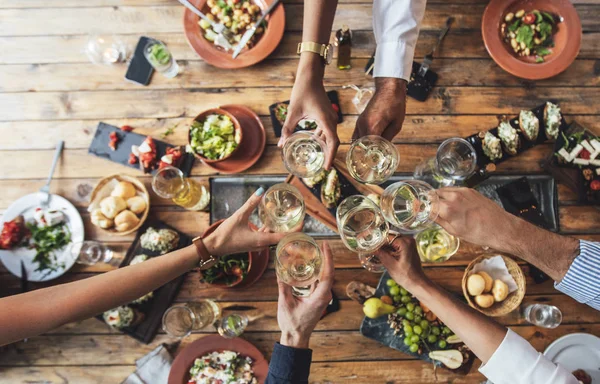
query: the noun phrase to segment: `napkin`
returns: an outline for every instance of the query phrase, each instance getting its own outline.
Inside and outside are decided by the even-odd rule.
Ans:
[[[476,273],[482,271],[488,273],[493,280],[499,279],[500,280],[507,284],[509,293],[516,291],[518,287],[515,281],[509,272],[504,261],[502,257],[498,255],[482,261],[474,266],[471,273]]]
[[[163,343],[148,354],[136,361],[136,371],[126,378],[121,384],[163,384],[168,382],[168,378],[172,363],[172,358]]]

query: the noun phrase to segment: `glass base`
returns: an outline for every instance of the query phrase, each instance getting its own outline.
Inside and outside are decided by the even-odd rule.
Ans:
[[[435,190],[443,187],[454,186],[460,185],[462,183],[457,183],[456,180],[444,178],[443,176],[438,173],[435,162],[435,158],[430,158],[417,165],[414,172],[414,178],[425,182],[432,186]]]
[[[367,270],[374,273],[382,273],[386,270],[385,266],[381,263],[380,259],[375,255],[370,253],[360,253],[358,256],[360,262],[363,267]]]
[[[292,294],[297,297],[309,297],[312,292],[313,285],[309,285],[311,286],[301,287],[297,287],[293,286],[292,289]]]

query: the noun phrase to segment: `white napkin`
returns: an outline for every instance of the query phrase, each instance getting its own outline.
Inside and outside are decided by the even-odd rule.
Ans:
[[[165,346],[161,344],[148,354],[136,361],[136,371],[126,378],[121,384],[165,384],[168,382],[168,378],[172,363],[172,358]]]
[[[472,268],[472,273],[476,273],[482,271],[488,273],[493,280],[499,279],[500,280],[507,284],[509,293],[516,291],[518,287],[515,281],[509,272],[503,259],[501,256],[497,255],[488,259],[486,259],[475,265],[473,269]]]

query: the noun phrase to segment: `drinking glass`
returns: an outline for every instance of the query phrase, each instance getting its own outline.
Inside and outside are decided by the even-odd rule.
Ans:
[[[84,51],[87,56],[92,63],[109,65],[126,61],[128,56],[128,47],[122,40],[115,36],[111,35],[101,36],[103,35],[90,35],[86,44]]]
[[[399,161],[399,154],[395,146],[389,141],[379,136],[373,135],[367,135],[353,142],[346,156],[346,165],[352,177],[362,183],[377,184],[381,184],[390,178],[397,168]]]
[[[280,183],[274,185],[268,189],[262,198],[258,208],[259,217],[263,225],[273,232],[289,232],[300,229],[303,224],[305,213],[305,204],[301,192],[295,187],[286,183]]]
[[[164,43],[157,40],[151,40],[144,46],[144,55],[148,61],[156,71],[168,78],[174,78],[179,72],[179,67],[176,61]]]
[[[427,182],[436,189],[444,186],[461,185],[467,178],[473,174],[477,165],[477,157],[476,152],[472,145],[467,141],[461,138],[451,138],[446,140],[439,146],[435,157],[426,160],[417,166],[414,173],[414,178]]]
[[[316,175],[323,170],[325,158],[324,150],[325,144],[320,138],[312,133],[299,131],[293,134],[287,139],[282,150],[284,165],[289,172],[300,178],[308,178]]]
[[[358,114],[361,114],[365,109],[372,97],[375,91],[373,87],[359,87],[353,84],[343,85],[342,89],[350,88],[356,91],[356,95],[352,98],[352,102],[356,109]]]
[[[276,251],[275,267],[278,278],[286,284],[292,286],[292,291],[295,296],[305,297],[310,295],[312,285],[318,280],[321,270],[323,259],[321,251],[319,247],[313,238],[303,233],[296,232],[286,235],[278,244]]]
[[[174,305],[166,310],[162,319],[162,326],[164,331],[172,337],[182,338],[188,336],[194,330],[199,330],[213,324],[221,318],[221,308],[217,303],[211,300],[203,300],[198,302]]]
[[[537,326],[545,328],[554,328],[558,327],[561,323],[562,319],[562,314],[560,310],[555,306],[544,304],[533,304],[525,307],[523,314],[526,321]]]
[[[387,242],[387,236],[389,227],[379,207],[369,198],[361,195],[353,195],[343,200],[338,207],[336,214],[336,219],[339,233],[344,245],[349,249],[359,254],[359,259],[363,267],[368,270],[374,272],[383,272],[384,268],[377,256],[373,253]]]
[[[392,184],[386,188],[381,198],[381,210],[386,220],[403,234],[412,234],[417,233],[429,228],[434,225],[434,220],[438,217],[439,201],[439,197],[433,188],[427,183],[417,180],[408,180]]]
[[[193,180],[189,178],[185,178],[183,173],[180,169],[170,166],[159,169],[155,174],[152,181],[152,188],[157,195],[163,198],[171,199],[176,204],[190,211],[198,211],[206,208],[210,200],[210,195],[204,186],[199,185]]]
[[[94,265],[99,262],[108,263],[112,260],[113,252],[110,248],[103,244],[96,241],[84,241],[80,242],[71,243],[69,251],[76,260],[77,263],[87,265]]]
[[[423,231],[415,235],[415,239],[418,252],[422,262],[431,262],[438,263],[446,261],[458,251],[460,245],[460,241],[458,237],[451,235],[441,227],[436,225],[431,228]]]
[[[241,336],[247,327],[248,326],[249,320],[247,316],[243,314],[237,314],[233,313],[222,318],[217,328],[218,333],[223,337],[228,339],[237,337]]]

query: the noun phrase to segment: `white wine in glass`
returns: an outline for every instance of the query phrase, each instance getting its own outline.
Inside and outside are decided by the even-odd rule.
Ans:
[[[300,131],[293,134],[287,139],[284,145],[282,153],[285,167],[291,173],[300,178],[308,178],[317,175],[324,167],[325,156],[324,152],[325,144],[320,138],[309,132],[304,132]]]
[[[370,199],[361,195],[353,195],[343,200],[338,207],[336,215],[338,230],[343,241],[347,248],[355,252],[366,253],[373,252],[381,247],[387,240],[387,235],[389,227],[378,206]]]
[[[387,187],[384,192],[381,199],[381,209],[385,219],[402,233],[408,234],[420,232],[434,225],[434,221],[437,217],[439,199],[437,194],[433,188],[427,183],[417,180],[409,180],[395,183]]]
[[[387,140],[379,136],[369,135],[361,138],[353,142],[346,156],[346,165],[352,177],[357,180],[363,183],[376,184],[381,184],[390,178],[395,172],[399,162],[399,154],[395,146]]]
[[[321,251],[319,247],[313,238],[303,233],[290,233],[283,238],[278,244],[276,251],[276,258],[275,262],[276,272],[280,280],[292,287],[294,295],[299,296],[306,296],[310,295],[312,285],[317,281],[320,275],[323,259]]]
[[[303,197],[299,190],[295,187],[286,183],[280,183],[270,187],[262,197],[259,207],[259,217],[263,225],[273,232],[289,232],[299,229],[303,224],[305,213],[305,206]]]

